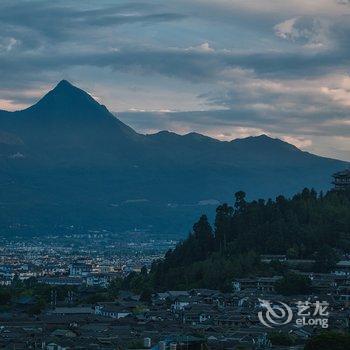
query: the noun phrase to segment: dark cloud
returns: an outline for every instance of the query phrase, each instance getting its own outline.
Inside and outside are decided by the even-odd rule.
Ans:
[[[231,52],[203,52],[195,50],[181,49],[130,48],[106,52],[93,51],[64,53],[57,53],[49,50],[39,55],[25,52],[18,56],[6,55],[0,56],[1,70],[5,72],[10,70],[14,75],[24,71],[47,70],[53,70],[58,68],[85,65],[101,67],[110,67],[116,70],[137,71],[142,74],[153,73],[199,82],[207,80],[220,80],[224,78],[219,74],[225,69],[239,67],[253,70],[262,76],[274,78],[287,78],[322,75],[335,68],[345,68],[349,63],[350,57],[339,52],[331,54],[330,52],[315,54],[272,52],[268,53],[255,53],[243,54]]]
[[[102,27],[139,23],[150,24],[179,20],[185,18],[184,14],[162,12],[160,8],[143,3],[135,3],[103,6],[99,8],[99,2],[95,2],[95,7],[87,6],[83,4],[73,7],[71,2],[67,1],[21,1],[15,0],[7,1],[5,0],[0,3],[0,28],[2,28],[2,32],[11,30],[23,39],[23,42],[27,42],[29,36],[37,36],[58,41],[68,40],[71,36],[78,37],[88,30],[95,26]],[[33,41],[39,45],[40,41],[38,39]]]
[[[141,23],[147,24],[179,20],[185,18],[185,14],[164,12],[156,13],[146,13],[151,10],[155,11],[156,6],[148,6],[143,3],[134,3],[90,9],[79,9],[67,6],[64,1],[57,4],[49,2],[6,1],[0,4],[0,24],[2,40],[14,39],[18,44],[9,52],[0,56],[0,61],[4,72],[9,69],[13,71],[46,70],[78,65],[109,66],[116,70],[137,71],[143,74],[154,73],[198,82],[210,79],[222,79],[217,75],[226,67],[240,67],[253,70],[258,74],[273,77],[313,76],[322,74],[335,68],[344,68],[348,66],[350,57],[350,49],[348,50],[350,27],[345,20],[333,25],[330,36],[334,44],[330,50],[308,51],[304,49],[257,52],[218,51],[214,52],[202,52],[198,50],[182,48],[133,47],[131,43],[124,43],[115,53],[108,48],[88,45],[89,38],[84,36],[84,32],[91,30],[91,26],[107,27],[116,25]],[[60,40],[68,40],[69,36],[80,37],[81,43],[88,42],[82,50],[73,48],[68,55],[60,45]],[[296,24],[304,28],[307,24],[305,19]],[[52,41],[45,46],[43,37],[49,37]],[[74,39],[70,45],[76,45]],[[127,13],[122,11],[139,11]],[[55,44],[60,50],[55,50]]]
[[[110,91],[122,85],[136,94],[139,83],[143,86],[140,93],[149,90],[149,99],[158,100],[159,108],[167,109],[155,91],[162,89],[178,95],[183,93],[182,83],[198,102],[198,107],[209,111],[181,113],[128,113],[121,116],[139,130],[159,130],[164,128],[193,129],[204,132],[235,127],[269,131],[277,135],[288,135],[315,138],[320,137],[349,138],[350,83],[347,79],[350,60],[350,25],[348,7],[331,1],[309,8],[309,0],[280,3],[270,0],[260,0],[255,2],[219,0],[215,2],[190,0],[167,1],[153,0],[145,2],[130,1],[120,2],[90,0],[85,2],[4,0],[0,4],[0,109],[2,99],[18,105],[31,103],[38,97],[38,90],[44,90],[57,81],[71,75],[88,86],[108,83]],[[113,96],[104,104],[113,104],[119,96]],[[112,80],[113,75],[124,78],[122,82]],[[169,80],[177,82],[171,90]],[[137,81],[128,85],[129,79]],[[85,75],[78,74],[84,68]],[[339,141],[339,150],[344,143]],[[149,85],[151,79],[154,91]],[[130,109],[134,107],[130,99]]]

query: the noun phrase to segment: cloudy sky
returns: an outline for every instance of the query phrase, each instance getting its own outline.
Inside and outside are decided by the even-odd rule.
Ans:
[[[138,0],[32,1],[18,0],[0,0],[0,109],[17,110],[30,105],[62,79],[67,79],[90,93],[125,122],[140,132],[149,133],[165,129],[183,133],[195,131],[226,140],[265,133],[271,136],[281,138],[303,149],[322,155],[350,160],[350,0]]]

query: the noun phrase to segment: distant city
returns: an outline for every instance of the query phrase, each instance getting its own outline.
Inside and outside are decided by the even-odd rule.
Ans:
[[[107,287],[110,281],[118,277],[124,277],[132,271],[140,271],[142,267],[150,267],[153,261],[162,258],[167,250],[175,247],[176,241],[168,240],[159,240],[140,238],[140,233],[126,233],[123,239],[116,235],[95,232],[86,234],[73,234],[69,236],[44,236],[36,237],[26,240],[22,238],[0,238],[0,285],[11,285],[15,276],[22,281],[32,277],[37,278],[39,282],[51,285],[99,286]]]
[[[95,233],[85,236],[64,237],[63,241],[57,237],[41,238],[32,243],[14,240],[2,240],[0,251],[0,285],[10,287],[17,294],[12,296],[6,294],[5,290],[0,288],[0,346],[5,349],[103,349],[107,350],[118,349],[194,349],[285,349],[288,343],[291,349],[303,349],[306,342],[315,332],[314,324],[320,316],[323,324],[335,330],[349,329],[350,309],[350,260],[339,261],[331,273],[303,272],[302,275],[310,279],[313,293],[307,292],[286,296],[276,290],[276,283],[282,280],[282,276],[238,278],[233,279],[230,292],[208,289],[170,290],[151,294],[147,296],[116,289],[115,281],[150,266],[153,260],[162,258],[166,249],[173,247],[175,242],[167,241],[152,241],[136,244],[126,242],[112,243],[109,238]],[[284,318],[278,328],[270,329],[261,323],[260,314],[265,312],[264,300],[275,300],[276,306],[280,303],[289,304],[293,318],[286,323]],[[260,260],[266,264],[284,264],[295,270],[313,264],[313,260],[291,259],[284,255],[262,255]],[[322,314],[315,314],[315,307],[320,303],[326,305]],[[300,303],[306,303],[306,317],[302,318]],[[299,320],[306,322],[301,328],[298,324]]]

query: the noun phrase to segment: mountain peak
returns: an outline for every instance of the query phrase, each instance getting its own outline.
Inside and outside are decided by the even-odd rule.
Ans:
[[[184,137],[192,140],[199,141],[219,142],[221,142],[220,141],[214,138],[201,134],[197,132],[191,132],[186,134],[185,133]]]
[[[75,86],[68,81],[66,80],[61,80],[56,86],[53,90],[60,89],[75,88]]]
[[[20,112],[31,125],[39,125],[43,128],[52,128],[56,130],[61,127],[67,128],[78,127],[80,132],[82,128],[91,128],[91,132],[96,132],[97,127],[106,128],[103,130],[112,130],[116,127],[125,134],[133,136],[138,135],[133,129],[121,122],[118,118],[111,114],[105,106],[99,103],[88,93],[72,84],[66,80],[61,80],[55,87],[40,99],[37,103],[26,109]]]
[[[261,134],[257,136],[254,137],[257,138],[255,139],[268,140],[274,139],[266,134]],[[253,137],[255,136],[253,136],[251,136]]]
[[[106,108],[93,99],[92,96],[83,90],[73,85],[68,80],[61,80],[56,86],[34,105],[28,108],[28,110],[35,111],[44,111],[48,114],[70,115],[85,114],[90,114],[97,110],[107,112]]]
[[[55,87],[44,96],[42,100],[43,100],[50,97],[51,98],[64,98],[68,100],[75,100],[77,99],[92,102],[99,104],[91,97],[92,96],[83,90],[75,86],[68,81],[66,80],[61,80]]]
[[[233,142],[237,140],[247,141],[264,142],[271,142],[280,141],[280,139],[271,137],[266,134],[259,134],[261,135],[254,136],[250,136],[242,138],[237,138],[239,139],[232,140]]]
[[[274,138],[269,136],[265,134],[262,134],[257,136],[251,136],[244,138],[239,138],[231,141],[232,144],[245,147],[245,149],[257,149],[257,148],[261,151],[276,152],[280,150],[299,151],[300,153],[302,151],[295,146],[278,138]]]

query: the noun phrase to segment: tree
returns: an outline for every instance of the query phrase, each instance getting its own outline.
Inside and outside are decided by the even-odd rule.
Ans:
[[[279,293],[283,295],[287,295],[306,294],[311,292],[311,280],[307,277],[294,273],[289,272],[282,279],[276,282],[275,286],[275,290]]]
[[[308,340],[306,344],[304,350],[341,350],[350,349],[350,335],[337,332],[333,331],[327,331],[315,336]]]
[[[15,274],[14,276],[11,284],[12,288],[16,289],[20,289],[24,288],[24,284],[23,281],[21,281],[18,275],[19,274]]]
[[[172,250],[165,255],[165,259],[152,265],[151,272],[147,277],[150,281],[149,286],[153,289],[185,288],[191,286],[212,286],[215,281],[222,286],[227,284],[230,278],[260,274],[269,275],[278,273],[283,274],[289,267],[285,265],[250,263],[249,252],[254,251],[256,256],[263,254],[287,254],[289,258],[295,258],[316,259],[316,269],[320,271],[330,271],[337,262],[336,252],[345,253],[350,253],[350,192],[331,191],[321,197],[313,190],[305,189],[300,193],[296,194],[291,199],[281,196],[277,196],[276,200],[262,200],[247,202],[243,191],[238,191],[235,195],[235,203],[233,207],[226,204],[221,205],[217,208],[214,225],[215,229],[214,236],[206,216],[202,216],[198,222],[193,226],[193,230],[187,239],[181,242]],[[277,287],[287,294],[310,292],[310,281],[302,277],[286,276]],[[216,271],[220,271],[220,278],[215,276]],[[227,271],[224,267],[228,265],[232,268]],[[218,262],[218,267],[212,268]],[[215,273],[209,273],[211,268]]]
[[[46,306],[46,301],[44,299],[40,299],[36,301],[35,304],[31,305],[28,309],[28,314],[31,315],[39,315],[41,312]]]
[[[141,269],[140,274],[145,277],[145,275],[146,277],[148,273],[146,265],[145,267],[144,265]]]
[[[140,301],[150,304],[152,300],[152,292],[149,288],[145,288],[141,293],[140,297]]]
[[[11,300],[12,296],[10,291],[6,288],[0,288],[0,305],[4,305],[8,304]]]
[[[228,204],[224,204],[219,206],[216,210],[215,227],[215,235],[216,245],[220,252],[226,251],[227,246],[227,242],[230,235],[232,223],[231,223],[233,212],[233,208],[227,205]]]
[[[38,285],[37,278],[32,276],[32,277],[29,278],[25,280],[24,280],[23,284],[24,283],[25,288],[29,289],[32,288],[36,287]]]
[[[237,212],[243,212],[246,207],[246,203],[245,199],[246,195],[244,191],[239,191],[235,193],[235,208]]]
[[[209,223],[206,215],[202,215],[197,223],[194,224],[193,229],[194,237],[200,242],[204,242],[206,243],[211,241],[213,237],[212,233],[212,229]]]
[[[339,260],[339,258],[334,249],[329,246],[324,245],[315,254],[315,263],[314,270],[317,272],[328,272],[332,270],[336,265]]]
[[[206,215],[202,215],[197,223],[194,224],[193,229],[193,236],[197,242],[195,243],[196,247],[196,251],[191,252],[198,256],[199,260],[205,259],[214,248],[214,239],[212,229],[209,223]]]
[[[119,292],[122,288],[123,283],[123,279],[121,278],[117,278],[113,280],[112,280],[108,287],[108,294],[109,294],[111,298],[115,298],[118,296]]]
[[[295,259],[299,258],[299,249],[297,245],[294,245],[294,246],[288,249],[286,253],[288,259]]]
[[[269,338],[273,346],[290,346],[294,345],[295,341],[295,338],[289,334],[284,332],[277,332],[277,331],[269,334]]]

